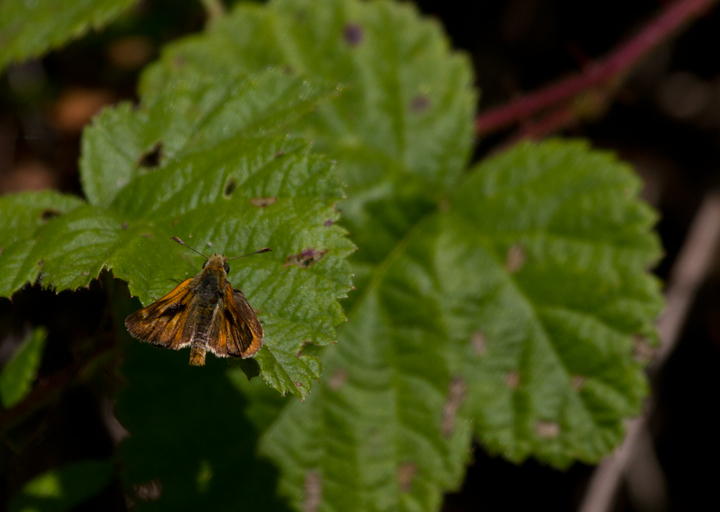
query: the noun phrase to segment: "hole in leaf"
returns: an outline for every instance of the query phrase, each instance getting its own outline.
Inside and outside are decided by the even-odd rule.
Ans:
[[[141,156],[138,162],[138,166],[140,167],[152,169],[159,167],[162,157],[162,147],[163,147],[161,142],[156,142],[152,149],[145,153]]]
[[[59,217],[62,213],[62,212],[56,209],[51,208],[47,208],[42,211],[40,215],[41,220],[46,222],[54,218],[55,218]]]
[[[425,95],[419,95],[414,98],[411,102],[410,108],[412,112],[419,113],[424,111],[428,109],[430,105],[430,98]]]
[[[273,197],[263,198],[259,197],[250,199],[250,204],[257,207],[264,208],[269,206],[277,202],[277,198]]]
[[[351,46],[356,46],[362,42],[363,36],[363,30],[359,25],[354,23],[349,23],[344,28],[343,35],[346,42]]]
[[[223,195],[226,199],[230,198],[237,187],[237,182],[235,178],[229,175],[223,188]]]
[[[321,250],[317,251],[311,247],[298,254],[293,254],[287,257],[284,267],[293,266],[297,266],[303,268],[308,268],[321,259],[329,251],[325,250]]]

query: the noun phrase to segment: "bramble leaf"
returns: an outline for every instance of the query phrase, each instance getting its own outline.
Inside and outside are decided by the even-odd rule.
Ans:
[[[38,56],[52,49],[63,45],[73,39],[80,37],[92,28],[98,29],[112,21],[130,8],[138,0],[78,0],[59,2],[52,0],[38,0],[31,2],[20,0],[3,0],[0,4],[0,72],[10,63]]]
[[[320,82],[313,83],[272,70],[223,88],[202,77],[185,81],[185,94],[173,89],[178,107],[172,110],[173,100],[151,96],[149,106],[134,111],[126,105],[106,110],[85,134],[82,181],[92,201],[38,225],[36,204],[16,195],[3,199],[0,206],[10,212],[21,208],[30,228],[0,253],[0,294],[9,296],[28,282],[59,290],[85,287],[105,268],[128,283],[131,293],[147,304],[169,292],[179,281],[200,272],[203,259],[169,239],[176,235],[200,251],[240,255],[268,246],[273,252],[231,263],[230,282],[245,293],[265,327],[265,343],[258,360],[263,378],[282,393],[290,392],[304,398],[320,371],[316,359],[296,355],[307,341],[324,344],[336,341],[334,327],[345,318],[337,301],[350,287],[350,269],[344,258],[355,248],[340,227],[325,224],[338,218],[333,206],[344,194],[329,162],[309,153],[309,143],[272,133],[311,109],[313,104],[334,94],[337,88]],[[144,139],[166,148],[156,165],[143,167]],[[67,198],[52,196],[60,213]],[[315,254],[313,261],[295,260],[307,252]]]
[[[45,328],[37,328],[18,346],[10,360],[6,364],[0,374],[0,398],[4,407],[9,408],[23,400],[31,390],[32,383],[36,379],[41,360],[47,334]]]
[[[291,403],[283,410],[250,405],[250,413],[266,431],[260,447],[282,469],[280,488],[298,510],[310,501],[322,508],[345,510],[436,510],[443,492],[458,485],[467,456],[471,429],[489,449],[516,461],[532,456],[561,467],[573,460],[596,461],[621,440],[622,420],[637,413],[646,388],[640,365],[632,359],[635,336],[655,337],[653,323],[662,305],[658,284],[647,271],[661,253],[652,229],[655,214],[637,199],[639,182],[625,166],[577,141],[522,145],[460,177],[472,147],[472,108],[471,72],[465,58],[450,53],[441,32],[430,22],[419,20],[411,8],[388,2],[278,0],[265,6],[241,5],[209,33],[166,48],[162,60],[145,75],[144,88],[150,91],[181,79],[186,71],[216,73],[231,62],[252,71],[268,65],[284,65],[295,72],[345,83],[347,94],[302,120],[295,129],[316,141],[316,147],[338,161],[338,171],[348,185],[348,199],[342,203],[343,220],[361,249],[352,257],[358,291],[350,297],[349,322],[340,332],[338,347],[323,350],[321,387],[303,404]],[[253,385],[239,384],[254,402]],[[170,69],[179,60],[184,68]]]

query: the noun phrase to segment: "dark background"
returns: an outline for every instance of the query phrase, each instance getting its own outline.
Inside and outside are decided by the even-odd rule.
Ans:
[[[590,139],[595,146],[612,149],[635,166],[647,185],[643,195],[662,213],[658,228],[667,254],[655,272],[666,278],[685,239],[687,229],[704,194],[718,184],[720,133],[720,9],[715,10],[660,46],[638,65],[601,115],[566,128],[562,134]],[[143,1],[131,14],[99,33],[93,33],[41,59],[14,66],[0,78],[0,193],[49,187],[80,194],[77,170],[81,128],[103,104],[134,98],[137,76],[164,43],[203,28],[204,14],[199,2]],[[0,365],[6,362],[30,325],[46,325],[51,330],[38,379],[42,400],[18,419],[0,415],[1,503],[40,472],[67,462],[111,456],[116,434],[109,399],[123,383],[111,356],[89,376],[80,374],[83,360],[114,348],[102,282],[85,291],[57,294],[28,287],[16,295],[13,303],[0,298]],[[455,47],[471,54],[481,92],[481,112],[579,71],[620,44],[658,13],[669,2],[636,0],[593,2],[538,0],[461,2],[421,1],[418,8],[442,21]],[[649,423],[667,497],[656,504],[640,500],[626,484],[620,491],[615,511],[685,510],[718,507],[716,461],[720,458],[719,421],[714,413],[720,384],[720,274],[716,265],[697,297],[677,350],[652,381],[659,404]],[[446,499],[445,511],[545,509],[567,512],[578,508],[593,468],[577,463],[564,473],[530,461],[518,466],[487,454],[478,445],[463,488]],[[125,502],[118,482],[75,510],[125,510]],[[514,135],[518,127],[490,135],[478,143],[476,157],[480,158]]]

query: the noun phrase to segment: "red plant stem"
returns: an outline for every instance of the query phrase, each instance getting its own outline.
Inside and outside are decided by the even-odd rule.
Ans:
[[[683,25],[707,12],[717,0],[679,0],[669,5],[657,18],[647,24],[641,32],[607,57],[592,64],[582,73],[563,80],[480,115],[475,120],[476,135],[483,136],[527,119],[532,115],[557,103],[570,100],[579,93],[591,88],[619,81],[647,53],[680,29]]]

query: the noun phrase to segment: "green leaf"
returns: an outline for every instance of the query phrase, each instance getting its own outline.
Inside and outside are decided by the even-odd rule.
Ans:
[[[146,305],[168,293],[179,281],[198,273],[204,260],[169,239],[177,235],[200,251],[240,255],[268,246],[273,252],[231,263],[230,283],[242,289],[265,327],[265,344],[257,358],[264,380],[284,394],[288,392],[304,397],[319,374],[319,362],[308,356],[295,356],[306,342],[325,344],[335,342],[334,326],[345,319],[337,299],[344,296],[351,285],[350,269],[344,258],[355,249],[340,226],[325,224],[339,217],[333,206],[344,194],[329,162],[310,153],[310,145],[300,140],[270,133],[309,109],[313,103],[334,94],[336,87],[317,85],[273,70],[223,88],[202,77],[187,81],[184,94],[175,90],[177,107],[171,116],[152,109],[157,105],[172,111],[173,100],[151,97],[149,107],[133,111],[125,105],[106,111],[86,133],[83,158],[84,184],[93,203],[80,206],[29,231],[0,254],[0,295],[9,296],[29,281],[57,290],[84,287],[105,268],[129,284],[130,291]],[[139,164],[147,147],[140,140],[144,137],[167,148],[158,165],[148,169]],[[19,201],[11,198],[0,204],[10,211]],[[312,253],[315,257],[304,261],[302,255]]]
[[[405,232],[414,213],[439,200],[457,180],[472,151],[472,121],[476,99],[471,68],[466,55],[449,51],[450,44],[436,20],[419,19],[415,7],[388,2],[359,2],[351,0],[277,0],[265,6],[244,3],[214,26],[209,34],[189,38],[164,50],[162,59],[143,76],[142,91],[160,90],[184,79],[185,73],[201,73],[216,77],[226,69],[241,67],[252,73],[269,65],[280,65],[303,75],[349,85],[340,97],[305,118],[298,128],[317,143],[317,149],[338,160],[338,173],[352,192],[342,206],[343,221],[362,250],[354,257],[357,263],[378,264],[396,239]]]
[[[36,328],[17,348],[12,357],[7,363],[0,374],[0,398],[4,407],[9,408],[20,402],[27,396],[36,377],[41,360],[47,334],[45,328]]]
[[[212,149],[219,143],[239,136],[258,137],[283,130],[284,125],[296,120],[309,112],[320,102],[332,97],[337,92],[337,86],[321,81],[310,82],[280,71],[270,71],[243,78],[230,67],[223,71],[221,80],[212,75],[188,73],[183,80],[177,81],[143,95],[143,108],[136,112],[130,104],[124,103],[114,109],[106,109],[85,132],[82,145],[81,176],[84,191],[90,204],[107,206],[133,178],[149,173],[187,155]]]
[[[642,399],[647,391],[641,363],[632,358],[636,337],[656,338],[654,322],[663,305],[659,282],[647,272],[662,255],[658,237],[650,232],[657,219],[651,208],[637,199],[641,184],[630,168],[605,152],[591,151],[586,143],[554,140],[539,145],[523,144],[478,166],[453,197],[451,210],[443,216],[438,248],[446,248],[436,267],[446,321],[455,346],[453,365],[466,381],[468,391],[465,412],[473,419],[484,446],[517,462],[531,456],[563,468],[576,459],[593,464],[620,442],[624,433],[623,420],[639,413]]]
[[[340,333],[337,349],[324,353],[325,378],[306,404],[290,404],[266,433],[260,446],[282,469],[281,489],[299,509],[307,498],[308,480],[321,489],[324,506],[344,510],[437,510],[444,491],[457,487],[467,458],[471,420],[484,446],[518,463],[529,455],[562,468],[576,459],[595,463],[622,439],[623,419],[638,414],[646,386],[641,364],[633,360],[633,340],[636,335],[654,336],[653,320],[663,306],[657,281],[645,271],[660,255],[657,237],[648,233],[656,218],[651,209],[636,199],[640,180],[606,153],[591,152],[584,143],[553,141],[538,145],[524,144],[475,168],[443,211],[422,218],[379,267],[348,315],[350,322]]]
[[[38,0],[31,2],[20,0],[3,0],[0,4],[0,72],[10,63],[38,56],[51,49],[59,47],[76,38],[80,37],[92,28],[97,30],[109,23],[128,10],[138,0],[78,0],[58,2],[53,0]]]
[[[83,205],[84,201],[77,197],[58,193],[53,191],[45,190],[37,192],[24,192],[8,196],[0,196],[0,210],[3,214],[0,218],[0,255],[4,248],[18,241],[27,237],[28,232],[32,232],[52,219]]]
[[[12,512],[62,512],[70,510],[97,494],[109,484],[114,472],[111,460],[85,461],[66,465],[60,468],[46,472],[27,483],[20,492],[11,501],[8,508]]]
[[[216,74],[231,64],[253,71],[268,65],[285,65],[290,70],[347,84],[346,94],[297,123],[296,129],[316,141],[316,147],[338,160],[338,171],[348,185],[348,199],[342,203],[343,220],[361,249],[352,257],[358,291],[350,298],[349,323],[341,330],[337,348],[328,348],[319,356],[325,372],[318,390],[303,404],[263,408],[251,384],[240,384],[253,401],[247,412],[260,428],[267,428],[260,447],[281,469],[280,489],[296,508],[436,510],[444,492],[458,485],[468,456],[470,430],[476,431],[488,448],[517,462],[531,455],[561,467],[576,459],[596,461],[620,441],[623,419],[636,414],[646,389],[640,366],[631,356],[635,336],[655,337],[653,322],[662,305],[657,282],[646,272],[660,254],[657,238],[650,233],[656,216],[637,199],[638,181],[627,167],[579,142],[524,145],[481,166],[464,179],[460,176],[472,148],[473,93],[470,67],[464,57],[452,53],[438,26],[418,18],[412,7],[386,2],[279,0],[265,6],[241,5],[208,33],[173,45],[144,77],[143,89],[153,91],[179,81],[189,72]]]

